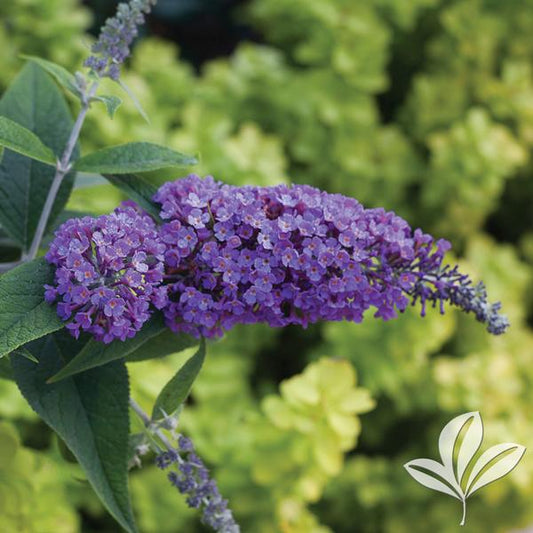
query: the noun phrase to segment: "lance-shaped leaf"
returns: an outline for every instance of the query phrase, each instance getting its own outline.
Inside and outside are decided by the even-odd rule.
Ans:
[[[65,330],[28,344],[28,349],[40,360],[38,365],[22,357],[12,358],[13,373],[18,386],[25,398],[38,415],[61,437],[83,468],[89,481],[107,509],[125,530],[131,533],[136,531],[129,496],[128,485],[129,387],[127,372],[123,362],[115,362],[52,385],[46,383],[47,377],[58,370],[63,362],[75,348],[77,342]]]
[[[0,358],[26,343],[63,328],[64,324],[57,315],[55,308],[44,301],[44,284],[52,283],[54,276],[54,268],[41,258],[19,266],[0,277]]]
[[[205,357],[206,352],[205,347],[205,340],[202,338],[200,345],[197,351],[179,370],[175,375],[164,387],[157,398],[153,409],[152,418],[154,421],[162,419],[167,415],[173,414],[186,399],[191,389],[194,382],[202,367]]]
[[[107,112],[110,118],[113,119],[116,112],[122,103],[122,101],[119,97],[112,95],[100,95],[92,98],[93,101],[101,102],[105,105]]]
[[[63,94],[49,76],[36,64],[29,62],[3,95],[0,101],[0,114],[32,131],[39,138],[45,140],[47,146],[51,148],[57,159],[62,154],[73,127],[73,122]],[[54,168],[7,149],[0,165],[0,223],[6,232],[25,249],[30,245],[55,174]],[[69,173],[63,179],[54,203],[49,222],[49,228],[65,204],[73,185],[74,173]],[[78,147],[73,155],[77,157]]]
[[[15,350],[11,353],[11,356],[20,356],[25,358],[37,364],[38,363],[38,359],[30,352],[25,348],[21,346]]]
[[[147,123],[150,124],[150,121],[148,116],[138,99],[133,92],[120,78],[117,82],[130,98],[132,101],[135,107],[140,114]]]
[[[158,313],[148,321],[138,333],[134,337],[124,341],[116,340],[110,344],[106,344],[96,341],[91,338],[79,351],[61,370],[51,377],[48,375],[49,383],[54,383],[92,368],[94,368],[125,357],[141,348],[151,339],[162,332],[165,328],[164,322],[162,316]]]
[[[486,485],[503,477],[515,468],[524,454],[526,449],[524,446],[513,443],[504,443],[494,446],[485,451],[478,460],[474,466],[470,475],[466,490],[467,497]]]
[[[404,467],[411,476],[417,481],[428,488],[447,494],[457,499],[462,500],[462,493],[451,487],[452,483],[449,477],[449,472],[442,464],[430,459],[416,459],[404,464]],[[419,469],[428,471],[434,474],[433,476]]]
[[[39,57],[27,55],[22,55],[21,57],[35,63],[53,77],[57,83],[78,98],[80,98],[81,94],[77,86],[75,76],[59,64],[49,61]]]
[[[178,353],[188,348],[198,345],[199,341],[194,337],[184,334],[178,334],[173,332],[166,327],[161,333],[151,338],[149,343],[140,347],[127,355],[126,362],[134,362],[143,361],[156,358],[161,358],[173,354]]]
[[[148,213],[153,216],[156,220],[160,220],[159,216],[160,208],[152,199],[154,195],[157,191],[157,187],[152,183],[143,177],[131,174],[114,175],[112,174],[104,174],[104,177],[113,185],[124,192],[128,197],[136,202]]]
[[[75,169],[79,171],[107,174],[124,174],[144,172],[172,167],[190,166],[196,163],[196,159],[166,147],[146,142],[136,142],[103,149],[84,156],[76,162]]]
[[[3,116],[0,116],[0,145],[13,151],[24,155],[30,158],[47,164],[52,166],[56,166],[56,159],[52,150],[46,146],[34,133],[17,123]]]

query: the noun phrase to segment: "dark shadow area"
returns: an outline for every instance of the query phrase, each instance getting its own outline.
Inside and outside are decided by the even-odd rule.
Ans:
[[[271,347],[259,351],[255,359],[255,366],[250,377],[252,390],[261,392],[267,384],[271,386],[291,377],[303,371],[309,360],[308,355],[315,346],[321,342],[321,329],[320,324],[315,324],[306,329],[296,326],[289,326],[280,330],[277,343]]]
[[[250,27],[238,21],[235,13],[249,0],[159,0],[149,17],[147,25],[141,29],[144,34],[148,33],[174,42],[180,47],[181,57],[188,61],[198,69],[207,61],[216,58],[230,55],[241,41],[246,40],[259,41],[259,35]],[[100,27],[106,19],[114,15],[118,0],[85,0],[84,3],[93,10],[95,19],[90,32],[97,34]]]

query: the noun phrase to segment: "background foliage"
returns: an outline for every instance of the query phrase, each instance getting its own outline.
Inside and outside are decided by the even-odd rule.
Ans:
[[[82,141],[91,149],[143,138],[202,156],[198,171],[232,183],[271,184],[291,180],[354,196],[367,205],[391,208],[411,222],[452,241],[463,270],[486,281],[493,298],[501,299],[513,325],[505,337],[491,337],[471,317],[431,312],[425,320],[412,311],[387,324],[369,318],[364,324],[323,324],[307,329],[240,328],[210,347],[209,358],[180,421],[214,472],[245,531],[264,533],[455,531],[461,514],[456,501],[418,486],[400,466],[414,457],[435,457],[437,437],[444,423],[460,412],[480,410],[485,421],[486,445],[504,440],[533,444],[532,278],[533,270],[532,160],[533,136],[533,3],[529,0],[374,0],[366,2],[347,0],[253,0],[233,9],[191,0],[180,13],[163,0],[152,18],[148,34],[138,42],[125,79],[152,119],[148,126],[129,101],[111,122],[102,107],[91,114]],[[62,461],[63,446],[25,405],[13,383],[0,379],[0,514],[5,531],[38,532],[116,531],[76,466]],[[18,54],[38,54],[76,69],[85,51],[92,14],[75,0],[15,0],[0,4],[0,91],[4,90],[22,64]],[[468,523],[472,531],[503,531],[533,523],[533,461],[528,452],[513,475],[483,490],[470,503]],[[201,532],[195,517],[149,461],[143,469],[131,472],[134,505],[143,533]],[[133,392],[149,410],[160,387],[186,356],[181,354],[169,359],[130,364]],[[203,20],[208,16],[232,21],[233,36],[220,47],[184,40],[188,61],[180,59],[174,29]],[[80,177],[68,208],[99,213],[108,212],[121,199],[118,192],[92,176]],[[1,255],[10,260],[10,241],[0,234]],[[210,41],[207,32],[195,41]],[[230,52],[228,43],[242,41]]]

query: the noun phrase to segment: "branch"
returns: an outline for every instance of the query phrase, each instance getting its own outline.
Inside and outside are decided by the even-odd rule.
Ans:
[[[18,266],[23,263],[22,259],[17,261],[11,262],[0,263],[0,273],[6,272]]]
[[[34,259],[38,252],[49,218],[51,211],[64,176],[70,171],[72,162],[71,160],[74,149],[78,141],[83,124],[90,106],[91,99],[95,94],[100,81],[94,81],[89,90],[82,95],[82,106],[72,130],[61,158],[57,163],[55,175],[47,196],[29,251],[23,255],[23,261],[28,261]]]
[[[172,444],[159,428],[155,427],[152,423],[150,418],[142,409],[136,402],[133,398],[130,397],[129,402],[130,405],[135,412],[143,422],[146,427],[150,432],[158,437],[168,450],[172,450],[175,448]]]

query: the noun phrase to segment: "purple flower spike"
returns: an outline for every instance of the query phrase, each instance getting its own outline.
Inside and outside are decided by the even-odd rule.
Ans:
[[[228,501],[223,499],[214,480],[210,479],[208,471],[200,457],[195,453],[193,444],[190,439],[180,435],[178,439],[178,448],[169,450],[161,453],[156,457],[156,465],[163,470],[173,466],[176,468],[168,473],[168,478],[170,482],[179,492],[187,497],[186,502],[190,508],[202,509],[202,522],[212,528],[219,533],[239,533],[240,529],[235,521],[232,513],[228,506]]]
[[[162,239],[168,246],[165,259],[170,300],[164,311],[167,323],[173,331],[208,337],[218,336],[238,323],[264,322],[274,327],[298,324],[305,326],[319,320],[360,322],[366,309],[375,308],[375,316],[387,320],[394,318],[411,303],[421,302],[423,316],[428,302],[444,311],[443,304],[447,302],[475,315],[493,335],[503,333],[508,326],[507,318],[499,314],[500,304],[489,304],[483,284],[473,287],[469,277],[442,263],[450,245],[446,240],[435,240],[420,230],[413,231],[404,219],[382,209],[366,209],[354,199],[337,194],[329,194],[305,185],[266,187],[234,187],[192,175],[187,178],[164,184],[153,198],[161,205],[161,218],[167,222],[161,228]]]
[[[101,32],[97,41],[92,47],[93,54],[85,61],[84,65],[100,76],[118,80],[120,76],[120,66],[130,54],[130,45],[139,33],[137,27],[145,23],[145,14],[150,12],[155,0],[132,0],[127,3],[119,3],[116,16],[107,20]]]
[[[152,219],[132,202],[126,202],[111,214],[96,218],[88,217],[69,220],[58,229],[46,257],[49,263],[56,265],[55,285],[46,287],[45,298],[48,303],[58,301],[58,314],[64,320],[71,320],[66,328],[77,338],[82,330],[92,334],[96,340],[108,343],[116,339],[124,340],[134,336],[151,315],[150,303],[159,309],[167,303],[166,288],[162,285],[164,270],[163,262],[166,246],[160,239],[156,226]]]

